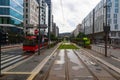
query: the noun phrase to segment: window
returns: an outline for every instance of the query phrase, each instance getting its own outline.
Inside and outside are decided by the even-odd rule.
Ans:
[[[115,0],[116,4],[118,1],[119,0]]]
[[[107,14],[107,18],[110,18],[110,14]]]
[[[117,24],[117,19],[114,19],[114,24]]]
[[[120,37],[120,32],[118,32],[118,36]]]
[[[28,15],[26,13],[26,18],[28,18]]]
[[[0,15],[9,15],[9,10],[11,9],[7,8],[0,8]]]
[[[26,3],[26,7],[28,7],[28,3]]]
[[[115,27],[115,29],[118,29],[118,24],[116,24]]]
[[[117,18],[117,14],[114,14],[114,18]]]
[[[0,5],[8,6],[10,1],[11,0],[0,0]]]
[[[26,19],[26,24],[28,24],[28,21]]]
[[[28,9],[26,9],[26,12],[28,12]]]
[[[111,11],[111,9],[109,8],[107,8],[107,12],[110,13]]]
[[[111,24],[111,19],[108,19],[108,24]]]
[[[119,4],[117,3],[115,3],[115,7],[119,7]]]
[[[120,11],[117,9],[115,9],[115,13],[118,13]]]
[[[116,32],[111,32],[111,36],[114,37],[116,36]]]
[[[9,24],[9,18],[5,17],[1,17],[0,20],[0,24]]]

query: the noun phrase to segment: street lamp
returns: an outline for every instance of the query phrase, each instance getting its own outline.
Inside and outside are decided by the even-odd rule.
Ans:
[[[38,30],[39,33],[38,40],[38,55],[40,55],[40,30],[41,26],[40,21],[41,21],[40,16],[40,9],[43,8],[41,9],[45,8],[40,6],[40,1],[42,0],[39,0],[38,3],[39,7],[38,5],[39,13],[38,12],[39,16],[38,18],[39,18],[38,22],[39,20],[38,28],[39,32]]]
[[[39,20],[38,19],[39,22],[38,27],[39,31],[38,42],[38,55],[40,55],[40,0],[38,2],[39,6],[38,7],[39,11],[38,15],[39,13],[39,18],[38,16]]]
[[[110,7],[109,5],[108,7],[107,1],[107,0],[106,1],[106,5],[104,7],[106,10],[105,9],[106,13],[105,11],[106,15],[105,19],[106,21],[105,20],[106,25],[105,23],[103,30],[104,28],[105,38],[105,57],[107,57],[107,49],[108,37],[110,29],[110,26],[108,25],[107,16],[107,12],[109,6]]]

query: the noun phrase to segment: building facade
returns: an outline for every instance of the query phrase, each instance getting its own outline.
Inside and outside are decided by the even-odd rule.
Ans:
[[[41,32],[45,31],[46,28],[48,24],[48,18],[47,20],[48,16],[48,7],[45,1],[43,0],[24,0],[24,31],[28,33],[29,34],[34,34],[34,31],[38,28],[39,20],[39,7],[38,9],[39,5],[39,1],[40,3],[40,23],[41,27],[40,25],[41,29]]]
[[[56,29],[56,33],[55,36],[58,37],[59,37],[59,27],[57,25]]]
[[[38,13],[38,9],[39,11],[38,6],[39,6],[37,1],[35,0],[24,0],[24,33],[27,34],[34,34],[34,29],[35,31],[37,24],[38,26],[38,15],[39,17]]]
[[[59,28],[56,24],[56,23],[53,22],[53,28],[52,26],[53,31],[52,29],[52,34],[56,35],[54,36],[57,37],[59,36]]]
[[[22,39],[21,41],[23,34],[23,0],[0,0],[0,29],[7,33],[8,33],[8,44],[11,43],[15,43],[22,42]]]
[[[119,12],[120,8],[120,4],[119,6],[120,0],[101,0],[93,10],[86,16],[82,22],[82,26],[84,27],[84,33],[88,35],[89,36],[95,36],[93,37],[97,40],[104,40],[104,28],[106,25],[106,17],[107,19],[107,25],[111,26],[110,27],[110,31],[109,36],[111,44],[112,43],[120,43],[119,40],[120,42],[120,10]],[[107,11],[106,10],[107,7]],[[106,5],[107,3],[107,6]]]
[[[77,36],[80,32],[83,33],[84,31],[83,26],[82,28],[82,24],[78,24],[76,27],[76,28],[72,33],[73,36],[76,37],[77,37]]]
[[[52,4],[51,0],[45,0],[46,4],[47,2],[48,8],[48,25],[49,29],[48,29],[51,33],[53,29],[52,28],[53,19],[52,12]]]
[[[0,0],[0,28],[2,29],[6,29],[6,31],[9,31],[14,32],[19,34],[20,33],[21,34],[23,30],[23,0]]]

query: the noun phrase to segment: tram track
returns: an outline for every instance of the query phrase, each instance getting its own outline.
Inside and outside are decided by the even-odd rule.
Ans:
[[[66,64],[65,62],[65,80],[69,80],[69,65],[67,52],[65,49],[65,58],[66,56],[65,60]]]
[[[83,80],[87,80],[85,79],[92,80],[120,80],[119,77],[116,76],[116,74],[111,72],[108,67],[106,69],[106,66],[98,61],[98,60],[90,56],[86,53],[81,50],[82,49],[77,50],[69,49],[62,49],[64,50],[59,50],[53,55],[55,55],[53,61],[50,63],[49,62],[46,64],[50,64],[47,70],[43,75],[42,73],[42,78],[38,78],[41,80],[80,80],[78,79]],[[36,80],[38,79],[33,79]]]
[[[79,59],[88,70],[92,75],[94,78],[94,80],[99,80],[97,77],[89,68],[84,62],[78,54],[79,53],[75,53],[77,52],[73,50],[73,51]]]
[[[93,62],[93,66],[100,67],[97,69],[96,67],[96,70],[98,70],[100,74],[101,71],[105,71],[107,75],[111,75],[108,77],[111,77],[111,79],[110,78],[108,79],[103,79],[105,80],[120,80],[120,78],[116,76],[116,75],[111,72],[110,73],[110,68],[107,67],[106,69],[106,66],[101,63],[99,63],[99,61],[92,57],[88,54],[84,53],[84,56],[87,56],[89,58],[91,58],[89,59]],[[84,60],[82,60],[80,56],[81,56],[81,53],[74,51],[75,53],[86,67],[88,69],[95,79],[96,80],[103,80],[100,76],[95,74],[92,70],[91,68],[86,65]],[[82,55],[83,57],[83,52]],[[103,74],[105,74],[104,72]],[[103,68],[103,66],[104,66],[104,67]]]

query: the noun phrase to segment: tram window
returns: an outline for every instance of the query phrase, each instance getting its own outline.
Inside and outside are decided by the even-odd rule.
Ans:
[[[34,40],[26,40],[28,39],[24,40],[23,45],[28,46],[35,46],[36,44]]]

